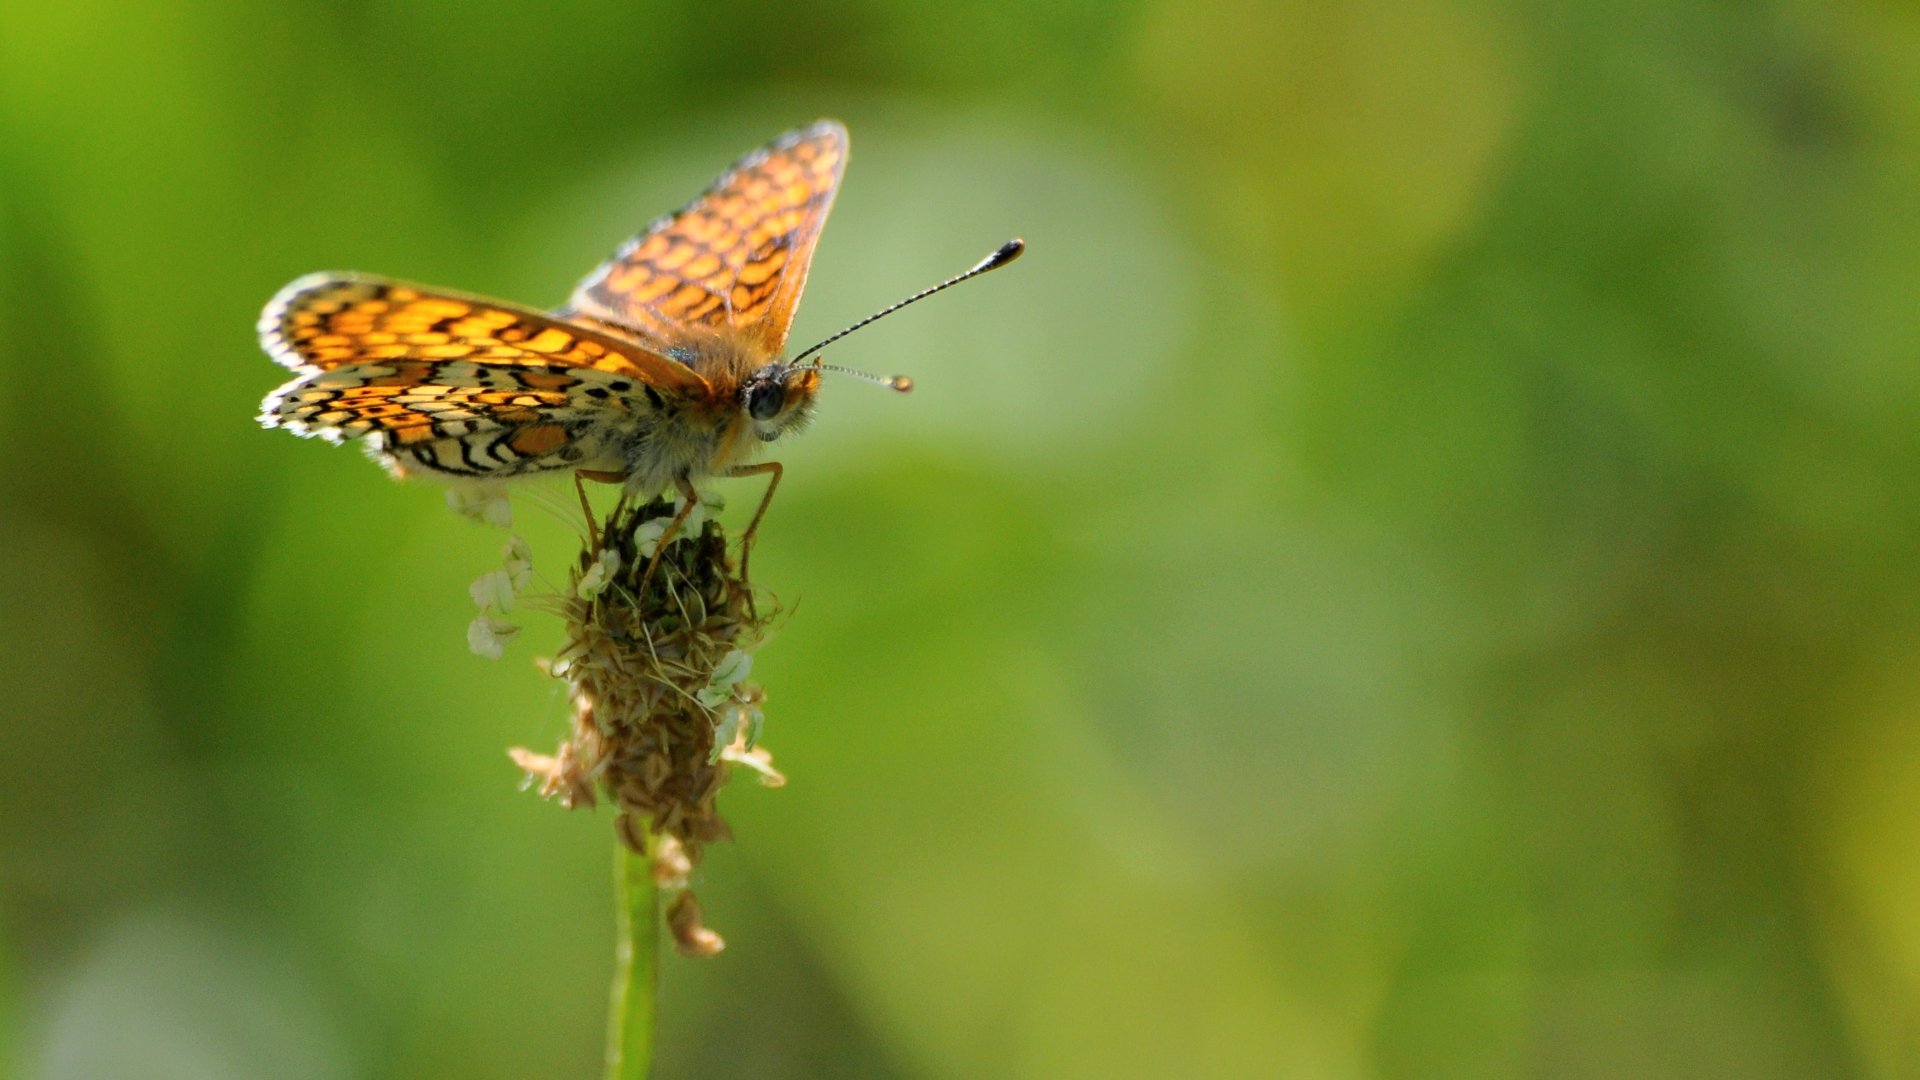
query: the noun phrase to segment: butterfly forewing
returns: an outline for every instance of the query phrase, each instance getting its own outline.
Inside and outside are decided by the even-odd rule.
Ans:
[[[464,360],[487,364],[581,367],[626,374],[664,388],[689,391],[704,389],[704,382],[683,364],[658,355],[639,344],[519,305],[364,275],[320,273],[301,278],[283,289],[264,309],[259,326],[263,347],[276,359],[293,370],[328,369],[365,362]]]
[[[740,336],[772,358],[784,347],[815,246],[832,204],[847,157],[847,134],[838,122],[824,121],[788,134],[738,162],[709,189],[677,213],[661,218],[580,283],[563,313],[626,328],[660,351],[672,350],[688,325]]]

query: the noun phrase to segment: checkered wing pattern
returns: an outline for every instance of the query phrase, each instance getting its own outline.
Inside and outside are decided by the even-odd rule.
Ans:
[[[832,204],[846,162],[849,139],[838,122],[824,121],[789,133],[739,161],[700,196],[679,211],[659,219],[580,283],[562,314],[601,323],[629,332],[658,350],[669,353],[690,326],[739,337],[771,360],[784,348],[815,247]]]

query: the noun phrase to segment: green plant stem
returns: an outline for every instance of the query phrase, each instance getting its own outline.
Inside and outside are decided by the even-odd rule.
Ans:
[[[645,1080],[650,1076],[656,1011],[659,928],[658,891],[652,878],[650,854],[635,853],[623,843],[617,843],[615,865],[617,928],[614,977],[612,983],[606,1057],[606,1080]]]

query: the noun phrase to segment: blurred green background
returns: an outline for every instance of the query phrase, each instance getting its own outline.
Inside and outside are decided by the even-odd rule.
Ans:
[[[559,627],[536,622],[497,664],[466,652],[467,582],[497,565],[501,537],[448,514],[435,488],[391,483],[355,453],[256,429],[256,402],[284,376],[255,346],[255,312],[282,283],[311,269],[362,269],[550,306],[625,236],[775,133],[825,115],[849,124],[854,156],[794,334],[804,344],[1023,235],[1026,260],[836,345],[833,361],[917,378],[912,398],[830,383],[816,430],[780,449],[788,471],[754,566],[793,611],[758,660],[784,791],[737,783],[722,803],[739,836],[707,861],[698,890],[727,953],[665,965],[661,1073],[670,1077],[1920,1077],[1920,9],[1887,2],[1210,2],[732,5],[2,0],[0,58],[0,1069],[29,1078],[519,1078],[597,1076],[611,939],[610,814],[566,813],[520,791],[505,746],[551,747],[568,715],[557,686],[531,669]],[[568,532],[522,500],[519,520],[550,570],[573,553]],[[759,487],[723,483],[737,518]]]

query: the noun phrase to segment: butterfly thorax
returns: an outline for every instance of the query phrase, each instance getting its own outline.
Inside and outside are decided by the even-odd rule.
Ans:
[[[620,453],[628,487],[636,491],[659,491],[682,479],[697,482],[747,463],[759,447],[807,424],[819,382],[818,372],[806,367],[792,368],[772,360],[752,342],[701,328],[689,328],[662,352],[690,368],[707,384],[703,390],[681,394],[663,393],[647,383],[637,383],[626,399],[633,416],[648,418],[627,431]]]

